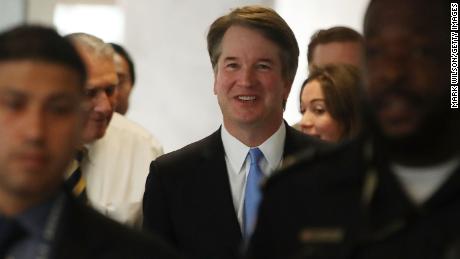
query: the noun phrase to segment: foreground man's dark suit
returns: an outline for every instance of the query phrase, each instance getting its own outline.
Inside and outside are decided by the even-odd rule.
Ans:
[[[224,150],[221,138],[221,132],[219,130],[206,138],[185,147],[177,151],[164,155],[151,163],[145,191],[143,204],[144,212],[144,228],[153,233],[159,234],[180,251],[194,258],[214,258],[218,259],[237,258],[240,254],[242,237],[240,228],[235,211],[232,198],[230,183],[228,179]],[[283,157],[307,148],[313,148],[318,142],[286,125],[286,136]]]
[[[314,162],[310,159],[301,160],[295,165],[278,174],[267,183],[264,193],[264,198],[260,210],[258,225],[251,241],[248,258],[271,258],[275,259],[302,258],[323,258],[416,259],[460,258],[460,250],[460,168],[458,168],[438,191],[420,207],[414,206],[401,187],[395,175],[391,172],[385,154],[376,153],[371,157],[365,148],[370,142],[361,140],[347,144],[333,152],[321,155]]]
[[[57,227],[55,247],[52,247],[51,258],[62,259],[60,258],[73,259],[129,259],[146,258],[159,259],[173,259],[178,258],[164,242],[152,237],[139,233],[105,217],[82,203],[67,195],[60,220]]]

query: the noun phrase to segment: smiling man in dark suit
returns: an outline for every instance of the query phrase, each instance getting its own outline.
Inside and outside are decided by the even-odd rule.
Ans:
[[[282,18],[271,9],[253,6],[238,8],[214,21],[207,35],[208,49],[214,72],[214,92],[217,97],[223,116],[223,126],[208,137],[162,157],[151,163],[144,196],[144,228],[150,232],[158,233],[184,253],[195,258],[236,258],[241,250],[243,242],[249,239],[255,224],[255,218],[260,198],[259,188],[260,181],[265,178],[282,163],[286,156],[312,146],[316,141],[297,132],[283,121],[283,112],[297,68],[299,49],[293,32]]]

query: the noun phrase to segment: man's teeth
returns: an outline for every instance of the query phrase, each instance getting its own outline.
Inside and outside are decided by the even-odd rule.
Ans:
[[[244,101],[251,101],[256,99],[256,97],[254,96],[238,96],[238,99]]]

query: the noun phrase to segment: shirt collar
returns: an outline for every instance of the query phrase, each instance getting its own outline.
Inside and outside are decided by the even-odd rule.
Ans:
[[[46,201],[28,209],[22,213],[17,216],[17,220],[20,222],[23,227],[25,227],[28,232],[34,236],[38,237],[42,236],[51,210],[59,195],[58,194],[54,194]]]
[[[96,143],[102,139],[99,139],[91,143],[85,144],[84,144],[82,148],[85,153],[84,158],[83,160],[87,160],[89,163],[93,163],[92,158],[96,152],[95,150],[97,147]]]
[[[286,128],[284,122],[282,122],[279,129],[269,138],[263,143],[259,147],[268,162],[270,172],[273,171],[279,167],[281,163],[283,154],[286,135]]]
[[[221,130],[221,136],[226,156],[234,172],[239,173],[244,164],[250,148],[233,136],[228,132],[224,125],[222,125]],[[268,163],[269,169],[271,171],[275,170],[279,166],[281,162],[284,149],[284,145],[286,133],[286,128],[283,121],[277,131],[258,147],[260,149]]]

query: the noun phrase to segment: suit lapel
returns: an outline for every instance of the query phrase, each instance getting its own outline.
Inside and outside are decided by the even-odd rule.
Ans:
[[[297,146],[295,142],[294,137],[292,130],[293,130],[291,127],[286,124],[286,134],[284,147],[283,154],[283,158],[294,153],[297,148],[295,147]]]
[[[201,230],[206,232],[213,241],[219,242],[222,247],[222,241],[231,251],[235,250],[235,244],[239,244],[242,238],[240,229],[233,203],[230,184],[226,166],[224,149],[221,138],[220,129],[207,138],[209,139],[204,143],[204,147],[197,170],[197,177],[194,182],[197,186],[196,193],[197,206],[196,211],[202,213],[198,219]]]
[[[91,235],[85,231],[86,227],[95,227],[93,226],[88,226],[82,223],[86,217],[78,207],[73,197],[66,191],[66,198],[59,225],[57,229],[55,246],[51,255],[51,258],[89,258],[89,247]]]
[[[309,148],[314,148],[320,143],[316,143],[317,141],[293,128],[290,126],[285,122],[284,121],[286,128],[286,134],[284,147],[283,154],[283,159],[296,153],[304,149]]]

